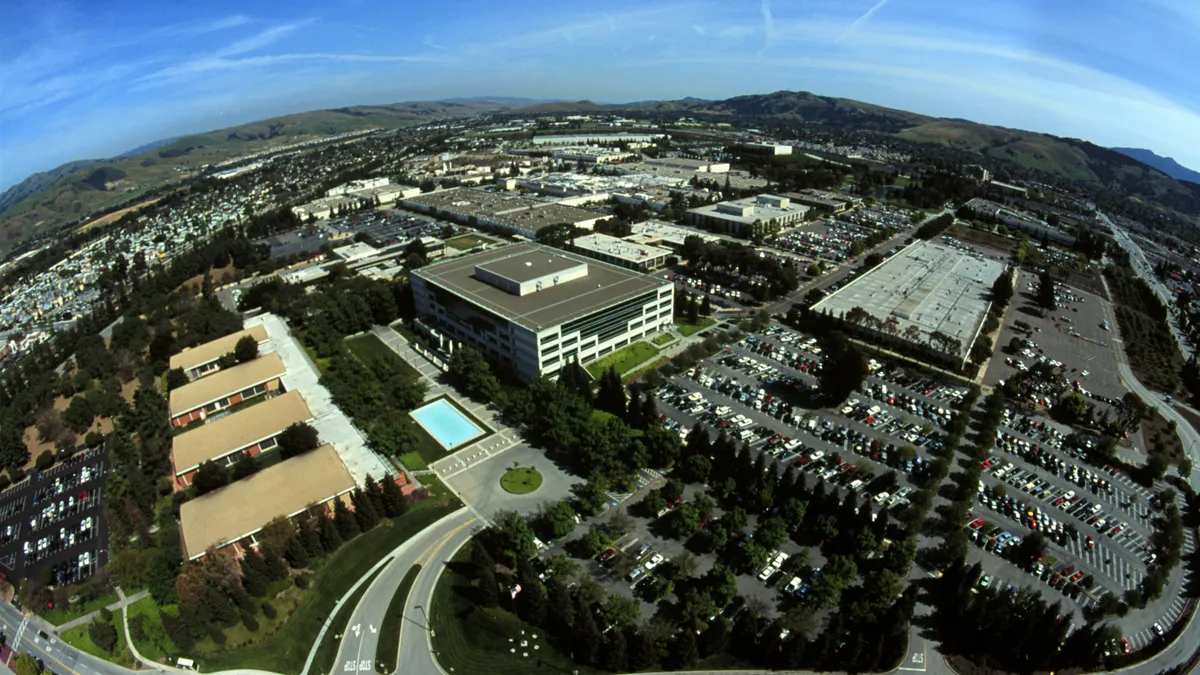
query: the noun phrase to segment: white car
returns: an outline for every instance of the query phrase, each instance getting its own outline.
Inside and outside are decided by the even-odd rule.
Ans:
[[[775,567],[768,565],[762,571],[759,575],[759,579],[763,581],[767,580],[771,577],[778,571]]]
[[[650,571],[654,569],[664,561],[664,557],[660,554],[654,554],[644,565],[645,571]]]

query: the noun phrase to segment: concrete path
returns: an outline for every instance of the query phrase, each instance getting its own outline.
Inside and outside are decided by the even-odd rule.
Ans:
[[[114,612],[123,611],[125,607],[149,596],[149,592],[144,590],[130,596],[125,596],[122,590],[118,587],[117,592],[119,597],[118,601],[107,606],[107,609]],[[99,615],[99,611],[94,611],[64,623],[54,628],[52,632],[56,634],[60,634],[78,626],[86,625]]]

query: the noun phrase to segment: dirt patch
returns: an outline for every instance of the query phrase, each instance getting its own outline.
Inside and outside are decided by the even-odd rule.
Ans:
[[[1151,453],[1162,452],[1170,465],[1177,464],[1184,456],[1183,449],[1178,436],[1170,425],[1161,414],[1156,411],[1145,417],[1140,429],[1147,452]]]
[[[1016,241],[995,234],[955,224],[948,229],[947,234],[966,242],[981,245],[1000,252],[1010,253],[1016,248]]]
[[[153,204],[162,199],[162,197],[158,197],[97,218],[81,226],[79,231],[86,231],[92,228],[102,226],[116,221],[128,213],[136,211]]]
[[[1066,277],[1060,280],[1065,284],[1095,295],[1108,300],[1101,278],[1099,270],[1070,270]]]
[[[231,264],[222,268],[210,268],[209,272],[213,283],[214,288],[235,281],[238,277],[239,270]],[[191,286],[198,295],[202,287],[204,276],[201,274],[193,277],[182,283],[176,290]]]

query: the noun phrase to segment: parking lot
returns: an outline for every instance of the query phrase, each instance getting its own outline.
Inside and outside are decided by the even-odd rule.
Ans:
[[[0,568],[14,584],[25,578],[36,579],[50,586],[64,585],[87,579],[107,562],[107,530],[103,507],[109,463],[106,446],[81,452],[43,472],[31,474],[27,480],[0,493]]]

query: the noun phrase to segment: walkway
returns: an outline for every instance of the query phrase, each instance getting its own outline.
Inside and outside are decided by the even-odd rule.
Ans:
[[[107,606],[107,609],[114,612],[122,611],[128,606],[150,595],[145,589],[131,596],[125,596],[122,590],[118,587],[117,591],[119,599],[118,601]],[[54,628],[52,632],[56,634],[61,634],[75,627],[86,625],[99,616],[100,611],[94,611],[62,624]]]

